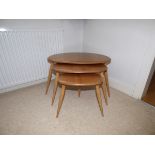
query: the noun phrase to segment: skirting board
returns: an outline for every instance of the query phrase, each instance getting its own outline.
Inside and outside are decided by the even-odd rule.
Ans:
[[[48,80],[46,79],[48,78],[43,78],[45,79],[35,80],[37,81],[32,81],[27,83],[21,84],[7,88],[3,89],[0,90],[0,94],[3,93],[12,91],[23,88],[31,86],[42,83]]]
[[[110,87],[111,87],[120,91],[132,97],[133,97],[133,90],[134,90],[132,86],[131,88],[131,86],[127,84],[112,78],[109,78],[109,83]]]

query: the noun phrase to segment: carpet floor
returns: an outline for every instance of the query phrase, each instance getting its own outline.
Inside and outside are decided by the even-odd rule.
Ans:
[[[2,94],[0,96],[0,134],[36,134],[34,135],[43,134],[96,134],[94,135],[103,134],[155,134],[155,107],[152,106],[142,101],[137,100],[122,93],[116,90],[111,89],[111,96],[109,100],[109,104],[107,107],[103,99],[104,113],[104,117],[101,116],[96,98],[95,91],[93,90],[82,91],[79,99],[77,91],[70,90],[66,90],[66,94],[64,100],[60,113],[59,118],[56,118],[57,105],[60,92],[60,87],[58,90],[56,98],[53,107],[50,105],[53,82],[50,88],[48,95],[45,95],[45,83],[37,85]]]

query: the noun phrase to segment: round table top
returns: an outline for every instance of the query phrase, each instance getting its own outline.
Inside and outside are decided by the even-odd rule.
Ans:
[[[67,73],[69,74],[61,74],[58,80],[59,82],[60,83],[64,85],[73,86],[91,86],[100,85],[102,82],[101,76],[98,74],[73,74]]]
[[[107,69],[106,65],[102,64],[88,64],[90,65],[86,64],[81,64],[83,65],[79,64],[67,64],[58,63],[54,64],[54,68],[53,66],[54,71],[61,73],[98,73],[105,72]]]
[[[61,54],[56,54],[48,57],[48,62],[51,63],[61,63],[76,64],[100,64],[98,63],[106,64],[106,65],[110,63],[111,61],[112,60],[108,57],[104,55],[93,53],[59,53]]]

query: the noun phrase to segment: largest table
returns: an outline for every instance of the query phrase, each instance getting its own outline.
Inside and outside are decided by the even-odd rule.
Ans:
[[[55,64],[59,63],[60,64],[72,64],[81,66],[82,65],[90,65],[103,64],[108,65],[111,61],[112,60],[108,57],[104,55],[93,53],[81,53],[77,52],[79,53],[73,52],[75,53],[64,53],[52,55],[48,57],[48,62],[50,63],[50,67],[49,71],[47,84],[46,89],[46,94],[47,94],[51,80],[52,76],[52,73],[54,65]],[[89,72],[87,69],[87,73]],[[74,74],[74,69],[73,72]]]

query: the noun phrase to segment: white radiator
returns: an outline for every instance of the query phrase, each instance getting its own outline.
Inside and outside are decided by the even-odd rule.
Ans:
[[[53,54],[60,53],[63,51],[63,32],[62,28],[57,30],[43,31],[31,31],[33,30],[27,31],[12,31],[0,32],[0,90],[1,90],[22,84],[24,84],[33,81],[39,80],[47,77],[48,73],[49,65],[47,62],[47,58],[48,56]]]

